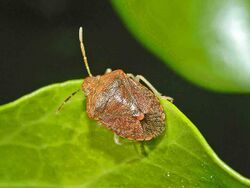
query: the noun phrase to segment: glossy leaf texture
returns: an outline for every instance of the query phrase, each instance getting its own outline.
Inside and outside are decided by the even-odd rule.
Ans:
[[[85,102],[83,93],[79,93],[68,103],[64,107],[60,113],[55,112],[65,97],[81,86],[81,79],[48,86],[21,98],[14,102],[0,107],[0,187],[75,187],[79,188],[84,187],[170,187],[250,187],[250,181],[231,169],[221,161],[211,149],[197,129],[173,104],[163,99],[161,101],[167,117],[165,134],[158,138],[145,144],[147,156],[141,154],[139,144],[123,139],[123,145],[116,145],[113,140],[113,133],[95,122],[88,119],[85,109]]]
[[[250,0],[192,0],[188,1],[178,0],[173,1],[171,0],[149,0],[145,1],[139,0],[113,0],[112,3],[116,11],[120,16],[127,27],[142,44],[159,57],[174,70],[188,80],[203,87],[217,91],[224,92],[250,92]]]

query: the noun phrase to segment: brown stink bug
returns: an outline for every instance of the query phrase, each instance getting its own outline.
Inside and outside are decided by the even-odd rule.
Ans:
[[[121,69],[112,71],[108,68],[104,75],[92,76],[89,68],[82,37],[82,29],[80,26],[79,33],[80,46],[83,58],[89,76],[85,78],[82,85],[82,89],[86,97],[86,111],[89,118],[99,122],[115,134],[115,142],[119,144],[118,136],[132,140],[140,141],[151,140],[164,132],[165,128],[165,115],[162,107],[159,101],[160,93],[141,75],[136,76],[124,73]],[[78,90],[65,100],[58,110],[60,110],[63,104],[69,100],[71,96],[72,96],[80,90]],[[172,101],[172,98],[166,97],[167,99]],[[142,81],[146,86],[143,85],[139,82]]]

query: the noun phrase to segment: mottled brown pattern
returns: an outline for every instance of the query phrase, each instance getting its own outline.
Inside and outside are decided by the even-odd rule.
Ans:
[[[106,127],[111,130],[116,134],[122,137],[132,140],[149,140],[161,134],[165,129],[165,117],[162,106],[161,106],[157,97],[147,88],[140,83],[130,78],[121,70],[116,70],[101,76],[91,77],[87,77],[84,81],[82,88],[86,96],[86,107],[89,118],[94,119],[102,123]]]

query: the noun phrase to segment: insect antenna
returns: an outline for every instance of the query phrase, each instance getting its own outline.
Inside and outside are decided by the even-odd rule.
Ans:
[[[79,89],[75,91],[73,93],[67,97],[59,107],[56,112],[57,113],[59,113],[65,104],[76,94],[81,90]]]
[[[84,45],[83,40],[83,30],[81,26],[79,29],[79,36],[80,46],[83,58],[84,63],[87,71],[90,77],[92,77],[92,75],[89,67],[87,58]]]
[[[83,30],[81,26],[79,29],[79,36],[80,46],[83,58],[84,63],[87,71],[90,77],[92,77],[92,74],[91,74],[87,59],[87,58],[84,45],[83,40]],[[67,97],[59,107],[56,112],[57,113],[59,113],[65,104],[76,94],[81,90],[79,89],[77,89],[77,90],[72,93],[72,94]]]

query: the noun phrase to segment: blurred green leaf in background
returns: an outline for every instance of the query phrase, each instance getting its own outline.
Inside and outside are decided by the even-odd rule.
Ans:
[[[159,57],[174,70],[188,80],[203,87],[217,91],[224,92],[250,92],[250,0],[192,0],[188,1],[180,0],[146,0],[113,0],[112,2],[115,9],[122,19],[127,27],[141,43]]]
[[[172,104],[164,99],[161,100],[166,116],[166,130],[165,135],[146,143],[147,157],[140,155],[132,141],[121,145],[116,145],[113,140],[113,133],[88,118],[85,109],[85,102],[83,93],[77,94],[63,109],[60,113],[56,114],[57,109],[65,97],[81,85],[82,80],[76,80],[45,87],[8,104],[0,106],[0,187],[8,188],[27,187],[68,187],[72,188],[101,187],[134,187],[138,188],[155,187],[174,187],[209,187],[250,187],[250,181],[240,175],[222,162],[212,150],[195,126]]]

